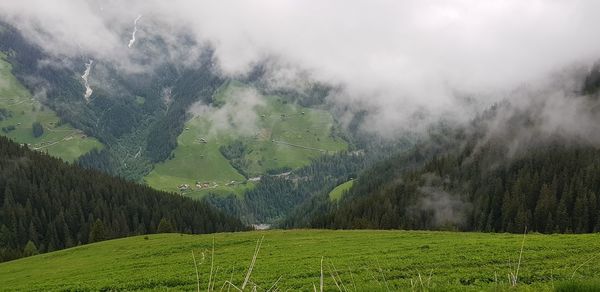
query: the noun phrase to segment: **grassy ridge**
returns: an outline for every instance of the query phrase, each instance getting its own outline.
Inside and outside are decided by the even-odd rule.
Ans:
[[[231,82],[218,90],[214,102],[220,106],[207,108],[186,123],[184,132],[178,137],[178,146],[174,152],[174,157],[162,163],[157,164],[151,173],[144,178],[151,187],[168,191],[177,191],[177,185],[188,184],[193,187],[185,195],[192,196],[202,196],[208,192],[235,193],[241,194],[243,190],[253,186],[230,162],[220,151],[219,147],[238,141],[245,145],[246,151],[241,169],[249,177],[260,176],[270,169],[295,168],[306,165],[316,156],[347,149],[347,142],[332,134],[333,119],[330,113],[324,110],[308,108],[286,102],[283,98],[276,96],[263,96],[254,92],[247,86],[238,82]],[[194,187],[195,181],[215,183],[218,187],[197,191]]]
[[[0,53],[0,109],[3,109],[10,113],[10,117],[0,121],[0,128],[11,127],[15,129],[7,132],[3,131],[0,134],[9,137],[17,142],[31,144],[30,148],[42,151],[46,151],[51,155],[62,158],[67,161],[73,161],[78,157],[86,153],[94,148],[101,148],[102,144],[93,138],[87,137],[80,131],[68,125],[58,125],[59,119],[53,111],[45,107],[37,100],[32,97],[28,90],[21,85],[11,72],[12,66],[4,60],[5,56]],[[32,129],[33,122],[40,122],[44,129],[44,134],[37,138],[33,136]]]
[[[417,289],[424,288],[451,290],[509,289],[508,274],[515,271],[523,236],[510,234],[397,231],[353,231],[291,230],[283,231],[228,233],[212,235],[194,235],[164,234],[135,237],[102,242],[0,264],[0,282],[5,290],[87,290],[128,289],[133,290],[156,289],[195,290],[197,284],[192,255],[193,250],[197,262],[201,289],[206,290],[210,278],[212,246],[214,238],[214,261],[212,278],[217,291],[228,279],[240,287],[253,256],[256,240],[264,237],[249,281],[259,286],[259,291],[267,290],[277,281],[277,288],[308,291],[319,285],[322,256],[325,291],[337,291],[332,275],[352,291],[355,285],[358,291]],[[600,246],[600,234],[570,235],[545,235],[534,234],[526,236],[516,287],[526,290],[549,290],[572,277],[576,282],[600,277],[600,266],[594,261]]]

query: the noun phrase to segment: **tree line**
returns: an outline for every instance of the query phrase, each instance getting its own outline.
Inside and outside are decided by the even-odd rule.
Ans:
[[[247,230],[239,220],[218,211],[204,202],[195,201],[173,194],[156,191],[148,187],[110,176],[94,170],[84,169],[78,166],[65,163],[60,160],[17,144],[4,137],[0,138],[0,261],[5,261],[40,252],[47,252],[102,240],[127,236],[159,232],[205,233],[228,231]]]

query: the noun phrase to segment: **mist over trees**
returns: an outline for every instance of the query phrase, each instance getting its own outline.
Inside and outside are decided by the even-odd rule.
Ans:
[[[379,162],[363,172],[348,193],[337,204],[314,198],[312,206],[321,212],[313,212],[308,220],[297,214],[285,220],[288,226],[308,226],[316,228],[424,229],[522,233],[526,228],[531,231],[546,233],[586,233],[600,231],[600,150],[593,139],[558,132],[543,131],[543,119],[538,119],[534,110],[517,110],[506,103],[493,106],[464,127],[434,127],[427,139],[408,151],[401,152],[392,158]],[[568,96],[567,101],[577,102],[586,101],[595,103],[598,96]],[[596,111],[593,106],[579,111],[581,117]],[[591,71],[583,86],[587,87],[595,73]],[[581,123],[578,127],[586,127],[586,123]]]
[[[314,215],[309,224],[312,228],[373,229],[430,229],[496,232],[523,232],[526,226],[530,231],[545,233],[581,233],[596,232],[600,230],[600,208],[598,192],[600,188],[600,150],[590,147],[571,148],[555,145],[530,150],[521,157],[501,163],[502,158],[492,157],[499,152],[491,145],[473,155],[472,148],[457,154],[440,154],[429,160],[420,168],[399,174],[397,170],[407,163],[406,156],[381,163],[361,176],[356,184],[337,206],[333,206],[326,212]],[[448,198],[434,197],[445,204],[430,206],[425,203],[432,189]],[[496,165],[491,165],[489,159],[498,159]],[[450,210],[453,201],[458,204],[454,210]],[[414,153],[409,156],[419,155]]]

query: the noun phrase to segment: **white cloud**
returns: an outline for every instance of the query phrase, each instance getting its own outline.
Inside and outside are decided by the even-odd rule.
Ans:
[[[0,15],[27,32],[28,36],[52,53],[68,55],[84,52],[97,58],[124,62],[133,54],[126,49],[132,30],[132,21],[140,14],[145,15],[138,25],[140,39],[152,32],[165,36],[173,50],[181,49],[177,36],[188,33],[199,43],[209,42],[214,46],[221,70],[226,74],[244,73],[256,62],[272,57],[285,61],[287,71],[290,65],[300,68],[299,72],[309,72],[312,79],[341,86],[343,90],[330,98],[337,104],[366,107],[372,110],[367,120],[371,126],[383,132],[414,126],[415,113],[422,113],[426,121],[447,115],[464,120],[475,106],[488,105],[517,87],[539,82],[550,74],[572,64],[590,64],[600,56],[600,40],[598,36],[600,2],[579,0],[567,1],[468,1],[460,0],[438,1],[342,1],[285,1],[277,0],[255,1],[199,1],[185,0],[163,1],[139,1],[23,0],[19,1],[1,0]],[[278,74],[288,79],[290,74]]]
[[[219,107],[208,106],[200,102],[193,104],[189,112],[210,122],[210,126],[209,135],[216,135],[219,133],[234,133],[241,136],[254,136],[258,131],[258,120],[257,107],[265,105],[264,97],[255,90],[251,88],[239,88],[235,87],[227,95],[227,102]]]

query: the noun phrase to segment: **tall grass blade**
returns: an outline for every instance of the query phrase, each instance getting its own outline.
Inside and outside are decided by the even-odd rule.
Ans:
[[[323,292],[324,286],[323,269],[323,257],[322,255],[321,262],[320,279],[320,292]]]
[[[257,257],[264,238],[264,236],[259,240],[257,240],[257,243],[255,249],[254,255],[248,270],[244,281],[241,287],[241,290],[243,290],[246,286],[247,285],[250,278],[250,276],[254,267],[256,260]]]
[[[192,255],[195,269],[197,281],[197,291],[199,292],[200,290],[200,281],[198,269],[196,262],[195,256],[193,250],[192,251]]]
[[[213,237],[212,247],[211,260],[211,266],[209,278],[207,290],[209,292],[211,291],[211,285],[213,272],[214,264],[214,252],[215,238]]]

